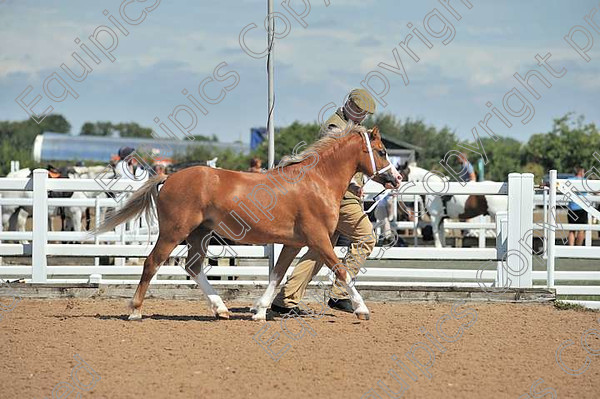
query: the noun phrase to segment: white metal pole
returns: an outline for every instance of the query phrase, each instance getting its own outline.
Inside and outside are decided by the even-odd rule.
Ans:
[[[268,0],[268,49],[267,62],[268,84],[268,120],[267,124],[268,138],[268,168],[271,169],[274,167],[274,82],[273,59],[273,53],[275,21],[273,17],[273,0]]]
[[[268,0],[268,35],[267,39],[268,43],[267,68],[268,78],[268,119],[267,123],[268,143],[268,168],[271,169],[274,167],[274,98],[274,82],[273,59],[274,32],[275,26],[275,20],[273,16],[273,0]],[[269,276],[276,263],[276,252],[274,244],[269,244]]]
[[[555,251],[555,247],[556,211],[557,181],[557,170],[550,170],[549,193],[548,215],[549,223],[549,227],[547,237],[548,237],[547,248],[547,285],[548,289],[554,288]]]

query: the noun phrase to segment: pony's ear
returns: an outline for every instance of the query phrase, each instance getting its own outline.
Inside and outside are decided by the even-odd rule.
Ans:
[[[371,135],[370,135],[372,140],[375,140],[380,138],[380,135],[378,126],[374,126],[371,131]]]

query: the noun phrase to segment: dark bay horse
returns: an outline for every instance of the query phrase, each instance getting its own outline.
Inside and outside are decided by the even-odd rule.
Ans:
[[[132,218],[142,214],[151,219],[157,211],[159,226],[158,240],[145,262],[140,282],[133,298],[130,319],[140,319],[142,303],[151,279],[178,244],[185,240],[189,243],[188,260],[196,258],[186,269],[207,296],[215,317],[229,318],[228,309],[202,273],[202,262],[207,252],[208,240],[213,232],[240,243],[257,244],[279,243],[285,245],[273,271],[267,291],[256,304],[257,312],[253,319],[264,319],[276,289],[295,255],[305,246],[319,253],[327,266],[335,272],[337,278],[347,289],[359,319],[369,319],[369,311],[344,267],[340,267],[331,242],[337,223],[341,200],[353,175],[357,172],[362,172],[381,184],[390,183],[398,188],[401,177],[388,159],[377,127],[369,130],[359,126],[352,126],[341,134],[322,138],[291,159],[286,166],[278,167],[263,174],[241,172],[198,166],[185,169],[166,177],[154,177],[133,194],[125,206],[107,219],[95,233],[107,231]]]

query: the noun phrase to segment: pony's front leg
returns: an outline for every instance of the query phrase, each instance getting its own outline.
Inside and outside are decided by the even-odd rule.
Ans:
[[[354,285],[352,275],[345,264],[340,263],[329,240],[324,240],[312,247],[320,253],[325,263],[336,275],[337,281],[339,281],[343,289],[347,292],[355,310],[354,313],[360,320],[369,320],[370,316],[370,312],[365,303],[362,297]]]
[[[255,320],[266,320],[266,311],[271,305],[275,297],[277,288],[280,284],[294,258],[299,252],[301,248],[299,248],[284,246],[281,252],[277,262],[270,276],[269,283],[264,293],[254,304],[251,310],[256,312],[251,319]]]

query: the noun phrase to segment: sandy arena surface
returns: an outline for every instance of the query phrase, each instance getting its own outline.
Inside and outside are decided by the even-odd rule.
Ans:
[[[54,387],[61,382],[77,379],[92,390],[82,392],[82,398],[362,398],[372,387],[380,398],[389,398],[377,384],[379,379],[395,390],[401,387],[387,373],[392,368],[407,385],[403,398],[517,398],[529,392],[532,384],[541,377],[544,381],[537,389],[537,395],[549,387],[555,388],[559,398],[600,398],[600,356],[590,356],[589,368],[578,377],[565,373],[555,361],[555,352],[562,342],[569,339],[576,343],[563,351],[563,363],[575,370],[584,364],[587,353],[580,345],[580,337],[587,329],[600,329],[599,313],[556,309],[549,305],[491,304],[467,304],[451,312],[452,303],[404,304],[369,304],[372,311],[371,321],[359,322],[353,316],[329,310],[318,320],[305,318],[307,326],[302,337],[300,325],[291,319],[285,333],[279,319],[265,323],[252,322],[246,304],[228,303],[233,314],[229,321],[214,321],[203,302],[151,300],[145,302],[145,318],[140,322],[126,322],[125,300],[87,300],[83,299],[39,300],[23,299],[12,312],[6,313],[0,323],[0,398],[50,398]],[[418,342],[425,342],[435,354],[432,367],[421,371],[404,356]],[[274,361],[253,338],[265,326],[269,327],[262,339],[280,333],[271,346],[274,353],[290,345],[278,361]],[[463,329],[462,335],[453,342],[437,341],[436,322],[446,320],[443,329],[449,337]],[[76,353],[101,377],[96,380],[82,368],[72,378],[71,370],[79,366]],[[416,348],[415,359],[426,366],[429,359],[426,350]],[[394,354],[415,374],[414,382],[392,358]],[[591,334],[586,342],[600,354],[600,338]],[[421,328],[432,334],[428,340]]]

